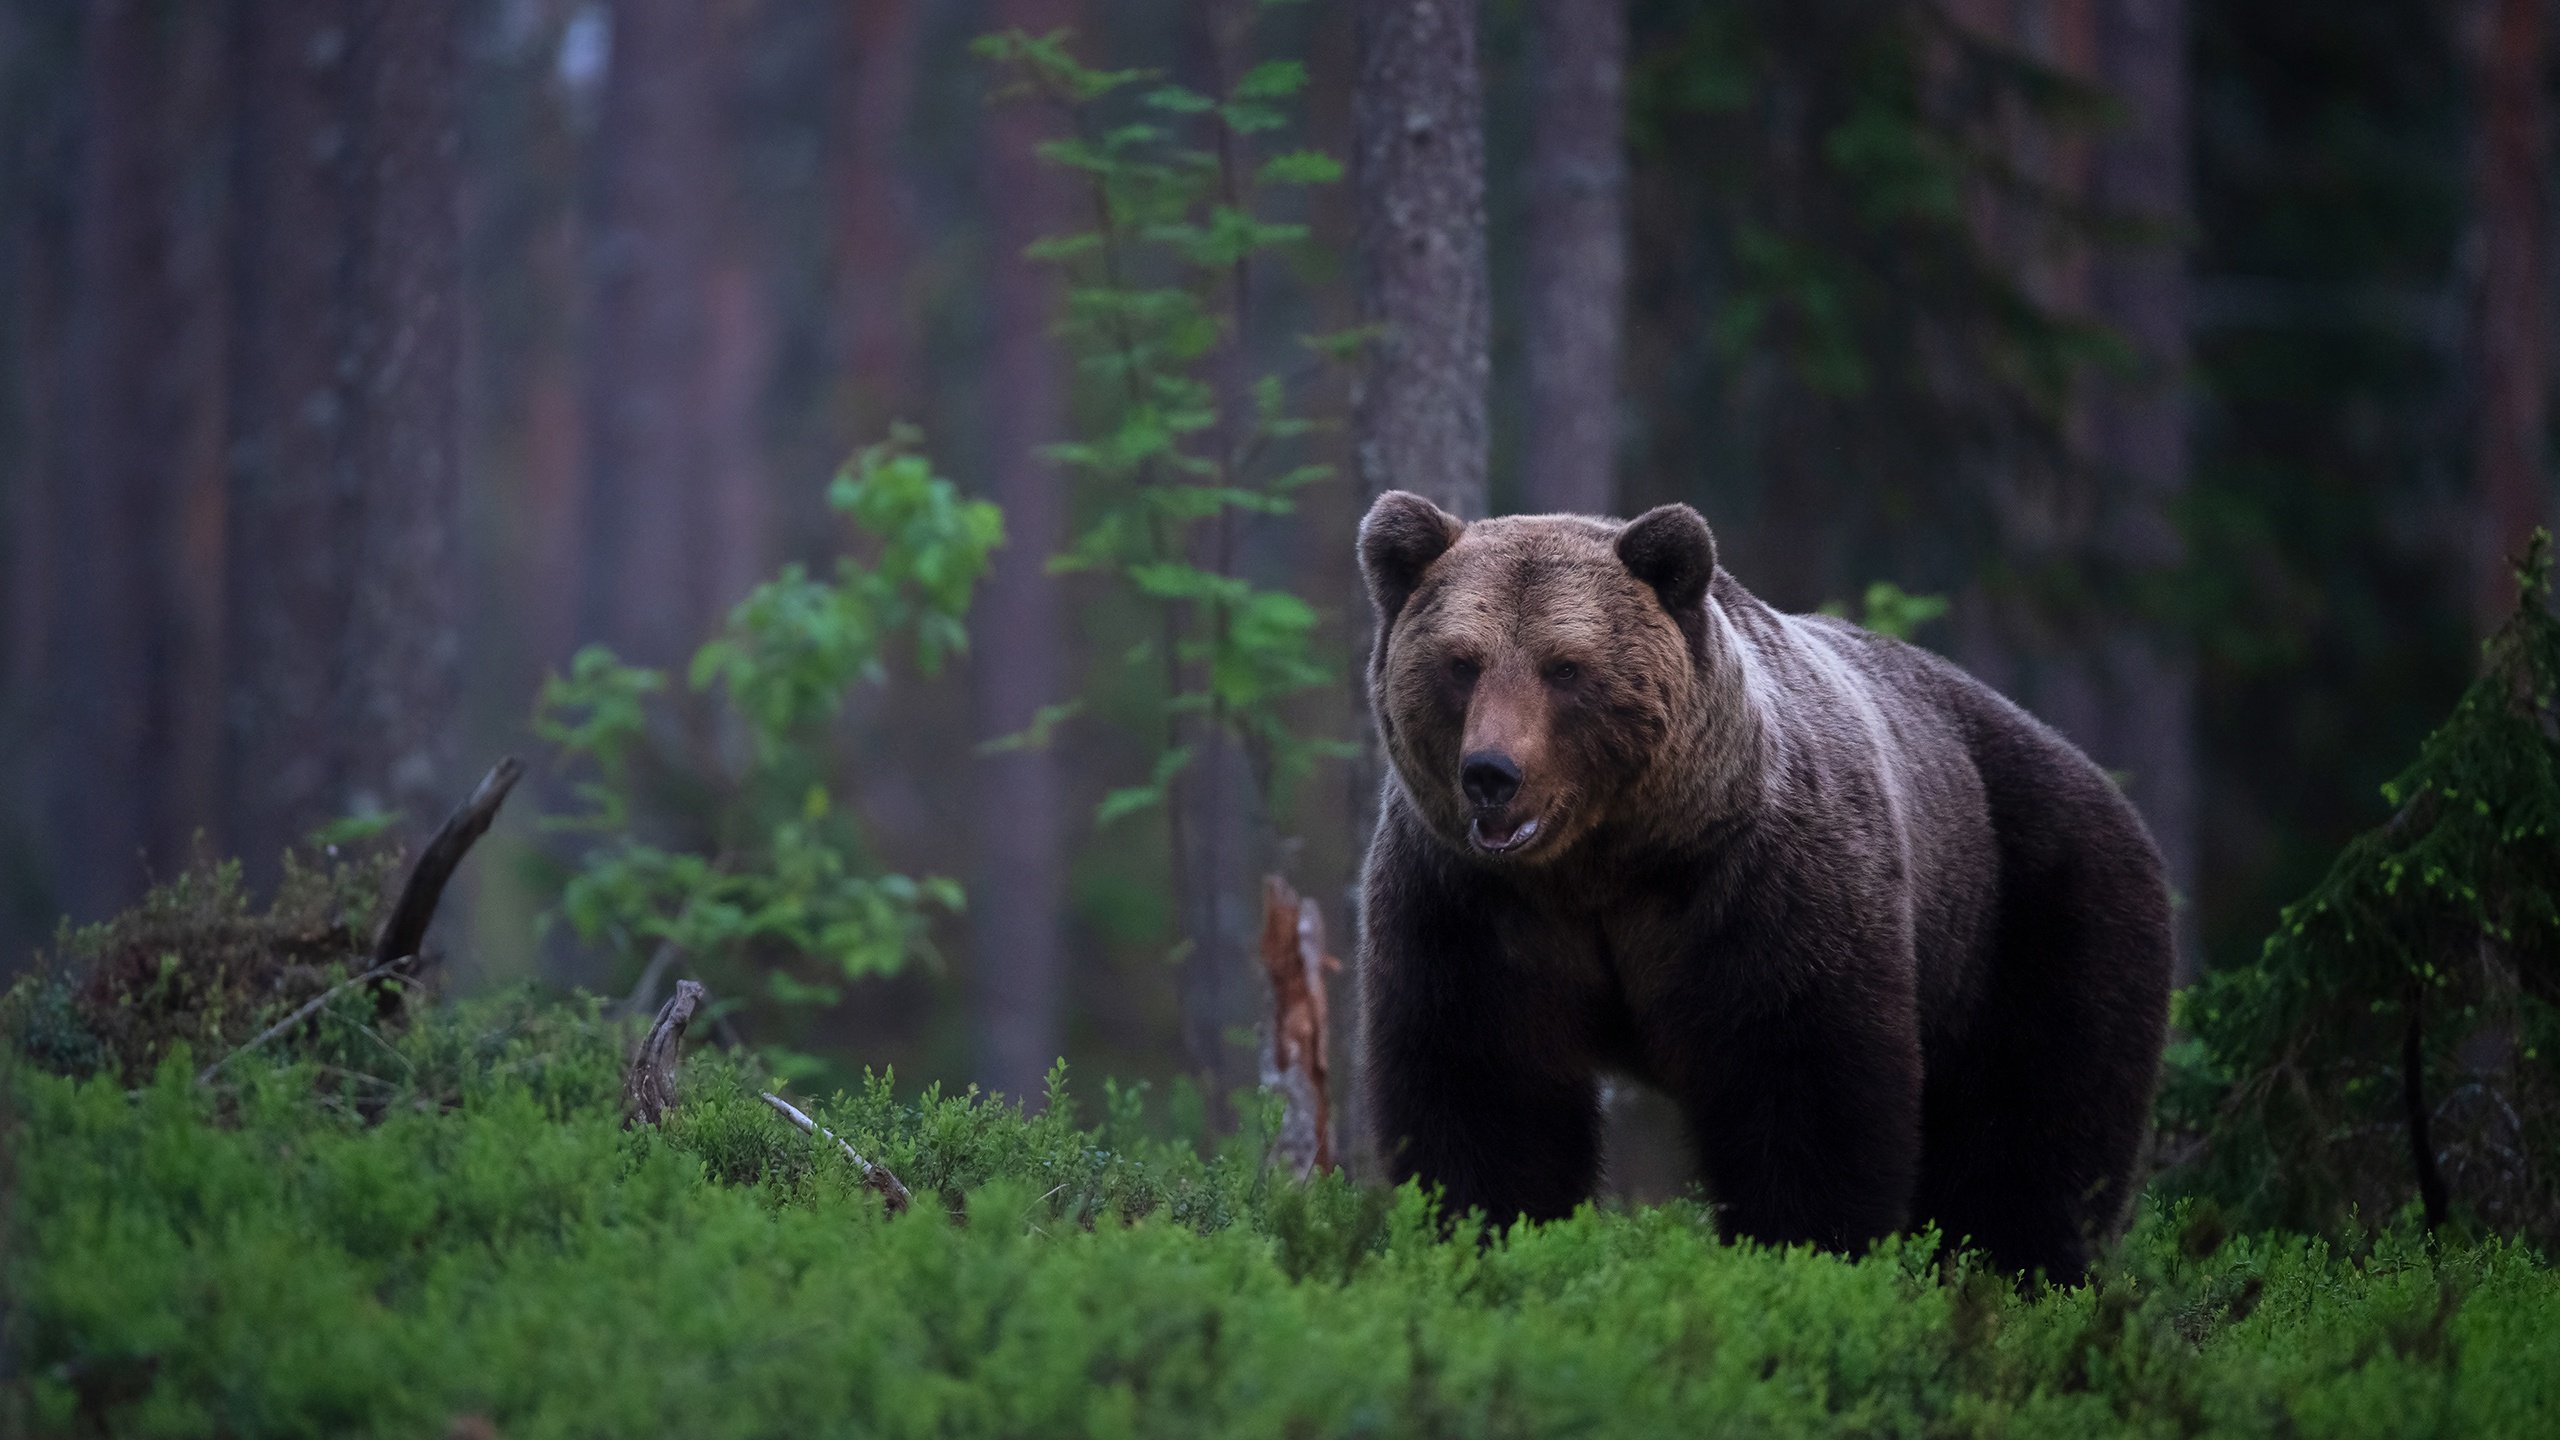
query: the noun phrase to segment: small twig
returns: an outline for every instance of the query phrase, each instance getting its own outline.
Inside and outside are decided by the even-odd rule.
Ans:
[[[426,935],[447,884],[474,844],[489,829],[509,793],[525,773],[522,762],[507,756],[490,770],[467,799],[444,822],[422,851],[376,941],[373,957],[377,966],[392,965],[398,974],[418,964]],[[387,993],[377,1001],[385,1009],[388,1005]]]
[[[626,1125],[641,1123],[656,1125],[676,1103],[679,1048],[683,1034],[707,995],[703,985],[689,979],[680,981],[634,1053],[626,1079],[625,1092]]]
[[[257,1049],[293,1028],[319,1011],[333,998],[351,989],[389,976],[401,962],[395,960],[378,964],[361,974],[343,981],[327,989],[202,1071],[197,1078],[197,1085],[209,1084],[217,1074],[239,1057]]]
[[[889,1171],[866,1160],[847,1142],[830,1130],[818,1125],[810,1117],[776,1094],[764,1091],[761,1098],[805,1133],[833,1140],[861,1173],[867,1186],[880,1194],[891,1213],[902,1213],[909,1209],[912,1198],[905,1186]]]

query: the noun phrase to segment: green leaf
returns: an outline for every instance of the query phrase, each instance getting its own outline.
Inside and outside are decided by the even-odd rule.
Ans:
[[[1261,100],[1285,99],[1298,93],[1306,84],[1307,74],[1304,63],[1294,60],[1272,60],[1256,65],[1237,81],[1231,98]]]
[[[1178,85],[1164,85],[1141,97],[1141,103],[1153,108],[1181,114],[1203,113],[1214,108],[1216,102],[1207,96]]]
[[[981,756],[1028,751],[1046,750],[1052,744],[1056,729],[1067,721],[1083,713],[1087,703],[1082,698],[1040,706],[1024,729],[981,742],[975,749]]]

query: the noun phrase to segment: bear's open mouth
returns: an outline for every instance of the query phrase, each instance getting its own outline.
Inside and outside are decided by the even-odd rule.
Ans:
[[[1539,821],[1533,817],[1512,821],[1480,814],[1471,822],[1469,836],[1471,843],[1484,853],[1497,854],[1515,851],[1529,844],[1540,831]]]

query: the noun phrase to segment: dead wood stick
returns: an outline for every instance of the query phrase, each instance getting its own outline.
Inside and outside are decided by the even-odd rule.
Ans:
[[[626,1127],[632,1124],[657,1124],[676,1103],[680,1039],[708,993],[698,981],[681,980],[635,1051],[626,1079],[625,1092]]]
[[[391,965],[396,973],[405,975],[418,964],[426,934],[450,879],[477,840],[486,833],[507,796],[524,774],[524,764],[510,755],[493,767],[423,848],[375,942],[373,959],[376,966]],[[388,1007],[387,990],[380,1003]]]
[[[861,1173],[867,1186],[880,1194],[891,1213],[903,1213],[911,1206],[911,1197],[905,1186],[887,1169],[867,1161],[847,1142],[830,1130],[816,1124],[809,1116],[776,1094],[764,1091],[761,1098],[805,1133],[833,1140]]]
[[[1327,952],[1321,910],[1312,898],[1302,898],[1277,874],[1265,876],[1264,915],[1260,955],[1273,992],[1273,1014],[1261,1067],[1263,1086],[1284,1096],[1285,1106],[1275,1148],[1299,1179],[1331,1167],[1333,1159],[1329,1120],[1330,1101],[1327,1044],[1328,1011],[1325,976],[1341,963]]]
[[[391,975],[399,961],[380,964],[328,988],[200,1072],[196,1082],[200,1086],[210,1083],[215,1076],[240,1056],[256,1050],[311,1017],[335,997],[347,991]]]

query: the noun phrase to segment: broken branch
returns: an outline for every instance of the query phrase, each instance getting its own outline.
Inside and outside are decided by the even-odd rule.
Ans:
[[[1300,897],[1279,875],[1267,875],[1260,956],[1273,988],[1273,1017],[1262,1067],[1262,1085],[1282,1095],[1286,1106],[1275,1148],[1301,1178],[1332,1166],[1329,1114],[1326,972],[1340,969],[1340,961],[1326,952],[1322,912],[1314,899]]]
[[[657,1124],[676,1103],[680,1041],[707,993],[699,981],[681,980],[636,1049],[625,1082],[626,1126],[636,1123]]]
[[[909,1209],[912,1198],[905,1186],[889,1171],[866,1160],[847,1142],[826,1128],[818,1125],[806,1114],[776,1094],[764,1091],[761,1098],[804,1133],[833,1140],[862,1175],[866,1186],[880,1194],[890,1213],[902,1213]]]
[[[488,830],[508,794],[525,773],[522,762],[507,756],[490,770],[467,799],[443,823],[421,852],[376,940],[372,956],[376,968],[390,967],[390,973],[411,978],[423,952],[423,943],[449,881],[474,844]],[[377,996],[379,1007],[388,1009],[388,989]]]

